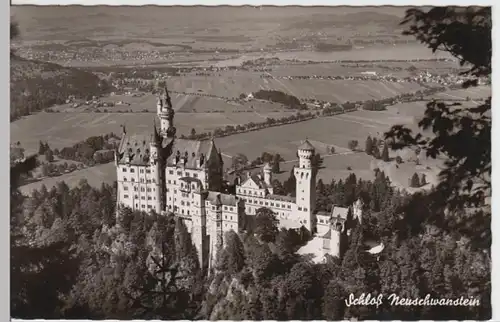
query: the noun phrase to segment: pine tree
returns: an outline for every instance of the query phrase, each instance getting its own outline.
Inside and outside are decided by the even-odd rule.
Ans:
[[[275,154],[272,161],[272,173],[279,174],[280,172],[280,162],[281,156],[279,154]]]
[[[419,177],[417,173],[413,173],[415,174],[411,177],[410,183],[410,187],[416,188],[420,187],[420,182]]]
[[[423,173],[420,180],[420,186],[423,186],[427,184],[426,177],[425,173],[424,175]]]
[[[370,136],[368,136],[365,144],[365,151],[368,155],[372,155],[373,149],[373,142]]]
[[[225,237],[227,242],[225,250],[226,254],[226,262],[227,272],[233,276],[238,273],[242,270],[245,264],[244,247],[242,242],[239,237],[235,232],[231,230],[231,231],[227,232]]]
[[[388,145],[386,144],[385,143],[383,149],[382,153],[382,157],[381,155],[383,161],[386,162],[388,162],[390,160],[389,157]]]

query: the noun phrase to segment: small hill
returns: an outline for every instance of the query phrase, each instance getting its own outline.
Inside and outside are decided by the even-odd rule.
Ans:
[[[11,55],[10,66],[10,90],[11,104],[10,111],[11,121],[44,109],[56,104],[64,103],[68,97],[73,95],[76,98],[86,98],[94,96],[99,96],[106,92],[110,91],[110,87],[104,80],[100,80],[98,76],[86,71],[74,68],[64,67],[60,65],[52,63],[24,59],[15,55]]]

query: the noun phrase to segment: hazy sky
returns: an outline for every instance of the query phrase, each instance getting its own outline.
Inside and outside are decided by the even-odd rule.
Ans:
[[[147,4],[166,5],[222,5],[226,4],[235,5],[322,5],[376,5],[409,5],[413,6],[424,5],[429,5],[432,1],[384,0],[356,0],[355,2],[347,0],[316,0],[314,1],[308,0],[221,0],[11,0],[12,5],[25,4],[48,5],[143,5]],[[433,0],[431,5],[491,5],[494,0],[481,0],[477,1],[465,0]]]

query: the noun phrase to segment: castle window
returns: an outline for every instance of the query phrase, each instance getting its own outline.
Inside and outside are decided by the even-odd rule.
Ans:
[[[151,183],[151,181],[152,180],[148,179],[147,178],[146,183]]]
[[[148,196],[148,200],[152,200],[151,196]]]
[[[190,202],[186,202],[186,205],[189,206],[190,206]]]
[[[130,171],[132,173],[136,172],[135,171],[134,168],[131,168]]]
[[[265,202],[265,206],[268,206],[268,202]]]
[[[148,205],[148,208],[151,209],[153,207],[150,205]]]
[[[172,205],[168,205],[168,208],[171,209],[172,207]]]
[[[243,190],[243,193],[246,194],[246,190]]]
[[[196,185],[194,184],[192,184],[192,188],[195,189],[196,187]]]
[[[168,180],[168,184],[171,184],[171,180]]]
[[[127,181],[127,178],[125,177],[124,176],[123,181]]]
[[[258,202],[261,204],[259,205],[263,205],[263,202],[262,201]]]
[[[144,173],[144,169],[140,169],[140,173]]]
[[[290,209],[291,209],[291,205],[288,205],[287,208]]]
[[[167,187],[166,192],[169,192],[169,188],[168,189]]]
[[[123,172],[127,172],[127,169],[126,168],[122,168]]]
[[[191,214],[190,213],[189,209],[188,211],[187,209],[187,215]]]
[[[135,207],[138,208],[140,206],[137,204],[135,204]]]
[[[155,179],[150,180],[153,182],[151,183],[155,183]]]
[[[298,210],[301,211],[302,211],[302,207],[298,207]]]
[[[224,218],[225,219],[227,220],[227,215],[225,215]]]
[[[141,204],[141,208],[145,208],[145,207],[144,203],[142,206]]]
[[[126,186],[123,187],[124,191],[128,191],[128,187]]]
[[[169,170],[169,174],[172,175],[174,174],[174,171],[173,170]]]
[[[141,200],[145,200],[145,197],[143,196],[141,196]]]
[[[151,188],[147,188],[147,191],[150,192],[151,192]]]
[[[307,208],[302,209],[305,211],[307,211]]]
[[[184,214],[184,209],[181,210],[182,214]]]
[[[143,183],[144,183],[144,178],[140,178],[140,182]]]
[[[176,188],[175,190],[174,188],[174,194],[178,193],[177,192]]]
[[[175,181],[174,179],[173,184],[176,185],[176,180]]]
[[[135,179],[133,178],[130,179],[132,180],[130,181],[135,182]]]
[[[303,193],[304,193],[304,190],[300,191]]]
[[[151,173],[151,170],[150,169],[146,169],[146,173],[149,173],[147,174]]]
[[[135,195],[134,198],[137,199],[138,199],[138,195]]]
[[[185,175],[186,177],[190,177],[190,173],[188,172],[186,172]]]
[[[179,170],[177,173],[178,176],[181,176],[182,174],[181,170],[180,172]]]
[[[184,206],[184,201],[181,201],[181,206]]]
[[[136,186],[134,186],[134,191],[138,191],[138,187]]]
[[[227,210],[227,206],[224,206],[224,210]]]
[[[128,195],[124,195],[124,198],[127,199],[130,197]]]
[[[217,227],[220,227],[221,225],[221,223],[219,222],[217,222]]]
[[[229,207],[230,211],[233,211],[233,207]]]
[[[272,202],[271,201],[270,206],[273,206],[274,208],[274,203]]]
[[[141,192],[144,192],[145,191],[144,187],[141,187]]]

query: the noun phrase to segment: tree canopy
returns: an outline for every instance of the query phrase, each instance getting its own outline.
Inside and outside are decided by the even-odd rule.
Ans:
[[[482,206],[485,199],[491,192],[491,96],[476,106],[461,106],[457,103],[449,104],[444,102],[432,101],[428,103],[424,117],[418,124],[422,132],[414,134],[410,129],[400,125],[393,126],[386,136],[391,142],[394,149],[409,147],[420,147],[431,159],[442,155],[446,158],[445,167],[440,174],[440,181],[432,193],[433,198],[431,198],[433,209],[444,209],[455,210],[473,206]],[[409,9],[402,24],[407,26],[405,34],[414,36],[434,51],[446,51],[459,60],[460,64],[469,68],[461,74],[468,78],[463,84],[464,88],[477,86],[480,79],[491,76],[491,32],[492,24],[490,7],[438,7],[427,11],[416,9]],[[422,134],[427,130],[434,132],[431,136]]]

